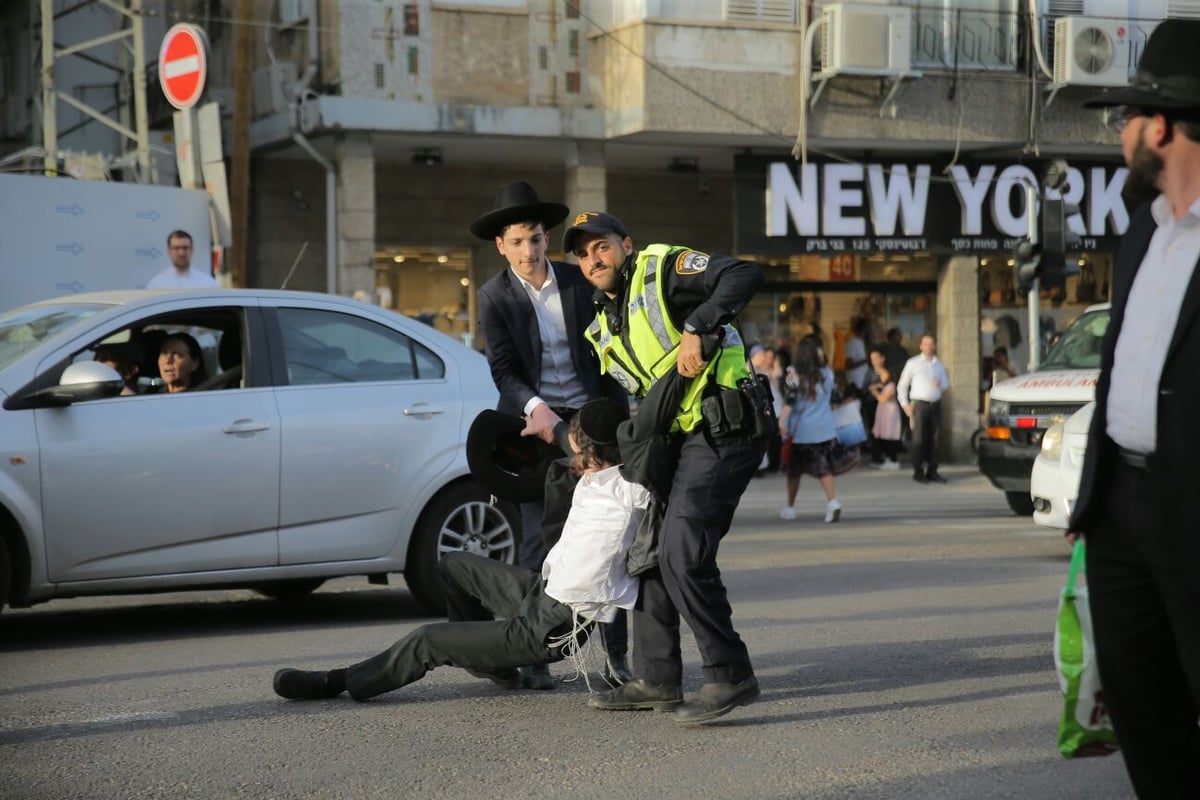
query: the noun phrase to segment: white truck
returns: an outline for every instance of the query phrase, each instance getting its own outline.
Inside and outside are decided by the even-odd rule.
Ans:
[[[1108,327],[1111,305],[1106,303],[1090,306],[1067,328],[1036,370],[992,386],[986,432],[979,445],[979,469],[996,487],[1004,491],[1010,508],[1017,514],[1028,516],[1035,510],[1030,491],[1032,470],[1047,429],[1066,420],[1093,399],[1099,374],[1102,339]]]
[[[211,245],[209,199],[206,191],[157,186],[20,175],[0,175],[0,311],[56,296],[111,289],[143,288],[150,278],[169,266],[165,237],[175,229],[186,230],[193,238],[194,270],[210,269]]]

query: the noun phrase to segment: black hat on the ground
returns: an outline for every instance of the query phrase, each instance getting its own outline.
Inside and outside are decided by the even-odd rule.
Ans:
[[[551,462],[565,454],[559,447],[546,443],[536,436],[520,436],[526,422],[521,417],[492,410],[484,410],[475,418],[468,432],[466,450],[468,465],[474,479],[488,491],[500,499],[518,503],[542,501],[544,494],[545,476]]]
[[[588,211],[578,214],[574,219],[571,226],[565,231],[563,239],[563,250],[568,253],[573,252],[573,246],[580,233],[584,232],[605,235],[614,232],[624,239],[629,236],[624,225],[616,216],[603,212]]]
[[[1133,81],[1129,86],[1109,90],[1086,101],[1084,107],[1127,106],[1166,111],[1200,110],[1200,20],[1169,19],[1160,23],[1153,31],[1146,45]]]
[[[496,195],[493,210],[477,218],[470,226],[470,233],[483,240],[492,240],[499,236],[506,226],[517,223],[533,221],[540,221],[546,230],[553,228],[565,219],[570,210],[563,204],[551,202],[541,202],[532,186],[525,182],[516,182],[502,187]]]

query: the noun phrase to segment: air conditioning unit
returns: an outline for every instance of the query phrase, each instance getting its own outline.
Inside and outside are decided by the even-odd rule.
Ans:
[[[1054,31],[1054,58],[1053,75],[1055,83],[1094,86],[1125,86],[1129,81],[1130,27],[1126,21],[1075,16],[1068,16],[1056,19]]]
[[[252,83],[254,116],[259,117],[282,112],[287,109],[291,100],[291,87],[299,80],[297,66],[290,62],[279,62],[254,70]]]
[[[911,56],[912,8],[905,6],[835,3],[823,7],[821,21],[821,73],[827,76],[836,74],[901,75],[911,71]]]

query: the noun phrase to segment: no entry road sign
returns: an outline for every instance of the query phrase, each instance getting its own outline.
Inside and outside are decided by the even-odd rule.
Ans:
[[[194,25],[181,23],[170,28],[164,37],[159,54],[159,74],[161,87],[168,101],[177,109],[186,110],[194,106],[202,94],[207,72],[207,44],[203,30]]]

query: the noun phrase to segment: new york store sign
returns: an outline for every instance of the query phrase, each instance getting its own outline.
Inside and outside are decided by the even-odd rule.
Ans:
[[[859,163],[823,162],[801,166],[797,161],[744,157],[737,163],[737,244],[739,251],[776,255],[802,253],[907,252],[916,251],[976,253],[1008,250],[1029,230],[1025,197],[1027,181],[1037,185],[1042,164],[959,163],[943,173],[929,163],[890,161]],[[1067,221],[1073,231],[1082,238],[1080,250],[1115,249],[1117,237],[1128,228],[1129,215],[1121,195],[1127,173],[1126,167],[1110,164],[1071,164],[1066,187],[1061,193],[1043,189],[1044,196],[1061,197],[1081,210]]]

